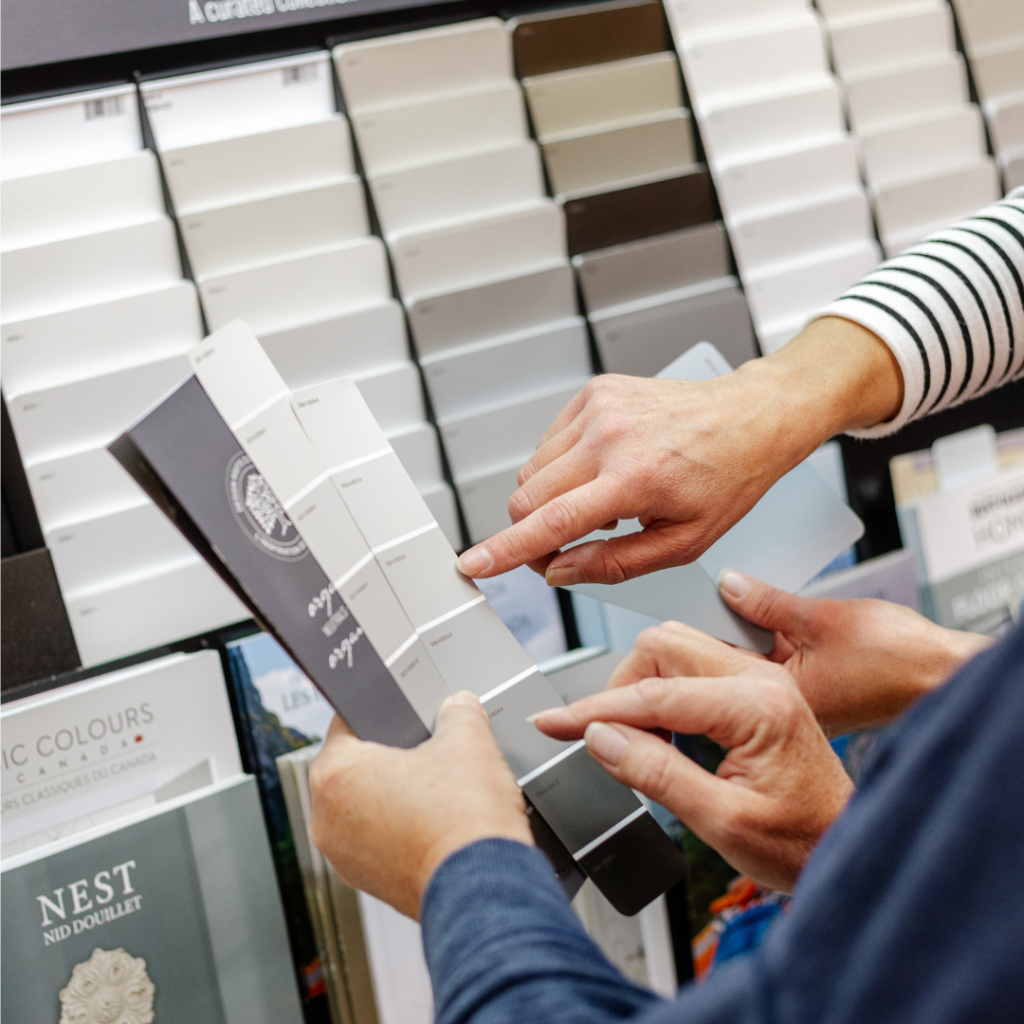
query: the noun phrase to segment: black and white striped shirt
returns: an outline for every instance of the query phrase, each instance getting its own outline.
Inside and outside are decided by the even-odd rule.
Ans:
[[[903,406],[895,419],[866,430],[852,431],[855,436],[876,437],[896,432],[907,422],[978,396],[1024,375],[1024,188],[1018,188],[1001,200],[889,260],[816,315],[836,315],[860,323],[883,339],[893,352],[904,374],[905,392]]]

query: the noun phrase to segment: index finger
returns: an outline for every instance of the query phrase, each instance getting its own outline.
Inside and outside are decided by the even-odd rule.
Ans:
[[[606,690],[565,706],[543,711],[532,720],[539,730],[554,738],[568,740],[581,738],[590,722],[619,723],[646,730],[657,728],[688,734],[704,734],[727,748],[737,746],[749,739],[764,716],[759,706],[756,680],[748,677],[717,677],[713,678],[650,678],[629,686]]]
[[[620,515],[617,505],[619,484],[608,476],[601,476],[554,498],[518,522],[465,552],[459,559],[459,569],[466,576],[485,578],[509,571],[523,564],[540,560],[568,543],[578,540]]]

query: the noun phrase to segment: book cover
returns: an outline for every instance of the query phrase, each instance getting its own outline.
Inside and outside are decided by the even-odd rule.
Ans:
[[[1001,473],[995,479],[943,493],[929,494],[901,510],[901,526],[910,536],[910,542],[919,554],[918,569],[921,574],[923,607],[928,615],[941,625],[995,636],[1019,619],[1024,598],[1024,467]]]
[[[2,938],[2,1015],[21,1024],[79,1024],[105,1021],[134,1024],[300,1024],[301,1016],[278,894],[253,779],[244,776],[177,801],[169,808],[147,811],[63,842],[43,847],[3,862],[0,886],[4,926]]]
[[[248,753],[248,766],[257,780],[282,897],[295,965],[306,1000],[315,999],[326,993],[331,1004],[331,964],[324,957],[316,932],[316,922],[305,909],[301,855],[289,819],[278,759],[322,739],[335,712],[273,637],[262,632],[228,644],[226,652],[239,715],[241,738]]]
[[[5,704],[0,714],[3,736],[2,763],[2,855],[6,857],[240,774],[239,752],[219,655],[206,651],[193,654],[177,654]]]

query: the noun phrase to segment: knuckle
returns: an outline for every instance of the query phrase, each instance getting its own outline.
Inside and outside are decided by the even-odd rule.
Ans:
[[[341,777],[343,773],[340,768],[327,762],[323,758],[319,757],[313,761],[309,771],[309,783],[311,800],[314,806],[323,804],[339,789]]]
[[[633,782],[634,787],[647,795],[657,799],[670,791],[674,780],[673,749],[666,743],[659,743],[658,745],[645,749],[636,766]]]
[[[551,533],[560,536],[573,535],[578,519],[577,512],[570,502],[564,498],[555,498],[542,507],[541,513],[544,524]]]
[[[624,582],[633,575],[628,565],[621,560],[614,549],[606,543],[599,552],[599,565],[600,581],[611,585]]]
[[[517,490],[509,499],[507,507],[508,514],[513,522],[517,522],[527,516],[534,510],[532,502],[527,494],[521,490]]]
[[[762,712],[773,722],[786,723],[798,716],[801,710],[800,701],[797,694],[782,674],[773,674],[762,677],[758,699]]]
[[[633,431],[633,424],[631,418],[614,407],[610,406],[603,413],[596,427],[597,440],[603,444],[611,444],[620,443],[629,437]]]
[[[660,649],[663,645],[667,637],[667,631],[662,624],[646,627],[637,637],[634,647],[644,651],[655,651]]]
[[[783,610],[782,606],[783,592],[769,587],[760,587],[755,590],[755,606],[756,612],[765,617],[773,618]]]
[[[660,712],[671,699],[674,687],[670,679],[659,677],[648,677],[638,683],[638,692],[645,705],[653,711]]]

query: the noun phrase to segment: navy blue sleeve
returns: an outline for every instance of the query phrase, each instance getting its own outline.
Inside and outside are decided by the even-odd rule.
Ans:
[[[612,967],[586,933],[569,906],[543,854],[518,842],[495,839],[478,842],[454,854],[438,869],[427,890],[421,910],[424,944],[435,995],[436,1024],[553,1021],[559,1022],[621,1020],[658,1001],[655,995],[627,981]]]
[[[424,942],[435,991],[437,1024],[540,1024],[629,1020],[638,1024],[930,1024],[1018,1024],[1024,1003],[1024,624],[1006,640],[966,665],[948,684],[920,702],[889,735],[863,776],[861,789],[809,861],[790,906],[756,953],[725,965],[700,987],[687,986],[673,1002],[661,999],[627,982],[607,963],[572,914],[540,852],[500,839],[477,843],[451,856],[434,875],[422,907]]]

